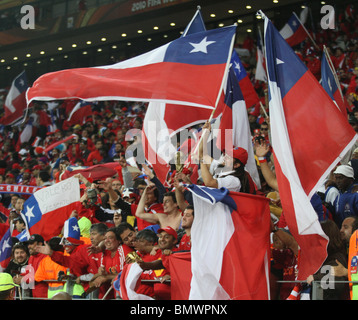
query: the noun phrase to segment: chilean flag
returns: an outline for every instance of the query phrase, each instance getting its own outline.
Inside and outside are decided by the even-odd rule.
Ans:
[[[175,157],[177,148],[173,146],[170,139],[183,129],[202,123],[209,119],[212,112],[216,118],[221,112],[219,108],[214,108],[216,102],[209,106],[204,107],[190,106],[185,106],[184,110],[182,105],[154,101],[149,103],[144,120],[143,124],[142,141],[146,159],[152,166],[159,180],[165,185],[170,169],[169,161]],[[202,33],[206,31],[199,8],[183,33],[182,37],[188,37],[193,34]]]
[[[302,11],[299,19],[295,13],[293,13],[289,20],[286,24],[280,31],[281,36],[286,40],[288,44],[292,47],[302,42],[306,39],[308,35],[304,26],[307,20],[308,11],[308,7],[305,7]]]
[[[65,142],[78,137],[76,134],[73,134],[69,136],[48,146],[46,148],[44,151],[46,153],[50,151],[56,147],[60,145]]]
[[[46,101],[60,99],[71,99],[76,98],[87,101],[102,101],[113,100],[136,101],[157,101],[184,105],[208,107],[212,108],[216,103],[231,56],[236,30],[236,25],[203,32],[195,33],[177,39],[152,51],[116,64],[100,67],[68,69],[43,75],[34,82],[33,86],[27,90],[27,102],[34,100]]]
[[[217,189],[193,185],[186,186],[192,192],[195,211],[195,217],[191,231],[192,246],[191,251],[191,267],[192,275],[189,298],[191,300],[266,300],[270,298],[269,272],[270,250],[270,215],[269,202],[265,197],[235,192],[229,192],[226,188]]]
[[[7,265],[10,260],[11,256],[12,249],[11,228],[9,228],[3,236],[0,242],[0,266],[6,268]]]
[[[6,125],[10,125],[18,120],[23,117],[23,112],[26,108],[26,91],[28,88],[28,84],[26,72],[24,71],[16,77],[13,81],[8,94],[5,101],[4,107],[5,113],[4,117],[0,120],[1,124]]]
[[[64,121],[68,127],[78,124],[83,125],[86,121],[87,117],[91,116],[93,113],[91,104],[85,101],[81,101],[77,103],[68,116],[68,119]]]
[[[324,51],[321,62],[321,82],[322,86],[334,102],[336,103],[338,107],[345,117],[347,117],[347,110],[340,90],[339,89],[335,80],[334,72],[334,68],[333,65],[330,65],[328,60],[327,59],[327,55],[326,51]]]
[[[120,295],[123,300],[155,300],[147,295],[136,293],[136,290],[140,283],[140,277],[144,270],[136,263],[131,263],[129,264],[125,264],[121,273],[117,277],[113,283],[113,287]]]
[[[226,149],[230,150],[234,147],[240,147],[245,149],[248,153],[248,160],[246,165],[246,169],[258,188],[261,189],[261,184],[254,155],[249,121],[246,106],[242,92],[236,78],[233,68],[230,68],[226,87],[224,104],[222,116],[220,120],[219,133],[217,140],[217,147],[222,150]]]
[[[238,55],[235,50],[234,50],[232,54],[231,63],[236,76],[246,104],[246,107],[249,108],[259,102],[259,98],[247,73]]]
[[[337,107],[327,93],[285,40],[265,16],[265,46],[269,91],[269,105],[271,126],[272,144],[275,157],[275,168],[282,206],[289,229],[300,247],[300,251],[298,280],[304,280],[319,269],[327,256],[326,248],[328,241],[327,237],[323,232],[316,213],[311,204],[310,199],[319,187],[323,185],[324,180],[339,161],[353,145],[357,138],[356,134],[341,111]]]
[[[80,199],[80,193],[79,180],[73,177],[47,187],[43,188],[37,191],[29,198],[25,201],[23,210],[21,215],[26,225],[26,229],[30,235],[35,234],[41,234],[46,242],[54,236],[58,236],[60,234],[65,222],[69,217],[73,210],[77,208],[76,204]]]

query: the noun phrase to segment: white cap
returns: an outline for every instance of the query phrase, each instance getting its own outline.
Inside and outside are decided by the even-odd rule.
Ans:
[[[349,178],[354,178],[354,171],[352,167],[348,165],[341,165],[337,167],[337,168],[334,172],[334,174],[341,174]]]

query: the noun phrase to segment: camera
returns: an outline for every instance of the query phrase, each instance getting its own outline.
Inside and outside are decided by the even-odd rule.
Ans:
[[[259,135],[255,137],[255,141],[259,142],[260,143],[267,141],[264,139],[266,138],[260,135]]]
[[[95,189],[87,189],[87,195],[89,204],[94,205],[96,203],[97,199],[97,190]]]

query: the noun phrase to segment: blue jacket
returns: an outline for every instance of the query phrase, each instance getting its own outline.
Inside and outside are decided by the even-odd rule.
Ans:
[[[358,216],[358,193],[352,193],[351,191],[354,186],[356,186],[356,184],[352,184],[348,189],[347,191],[338,195],[334,202],[334,206],[332,214],[333,214],[334,218],[334,219],[338,225],[340,227],[344,219],[348,217],[349,216]]]

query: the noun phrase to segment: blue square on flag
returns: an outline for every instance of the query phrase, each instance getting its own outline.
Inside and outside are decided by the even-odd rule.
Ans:
[[[10,231],[10,229],[8,229],[6,233],[4,235],[0,242],[0,262],[2,262],[9,258],[11,256],[12,248],[12,241]]]
[[[39,205],[35,197],[31,196],[24,204],[24,208],[22,212],[22,216],[26,222],[27,225],[29,229],[34,225],[41,220],[42,216],[42,213],[39,207]]]
[[[27,73],[23,72],[14,80],[14,84],[16,88],[17,88],[20,93],[28,89],[28,84],[26,74]]]
[[[275,30],[273,25],[270,22],[267,27],[266,38],[264,42],[276,45],[266,46],[266,56],[268,61],[274,61],[274,63],[269,63],[267,66],[271,81],[275,81],[280,88],[282,97],[283,98],[290,89],[294,86],[307,70],[307,68],[297,55],[291,48],[282,36]]]
[[[233,35],[235,31],[235,27],[228,27],[224,28],[218,32],[218,30],[213,30],[205,32],[200,32],[183,37],[176,40],[169,44],[165,54],[164,61],[169,62],[184,63],[196,65],[203,65],[222,64],[227,62],[228,57],[226,51],[221,48],[226,47],[230,44]],[[227,28],[231,28],[229,33]]]

